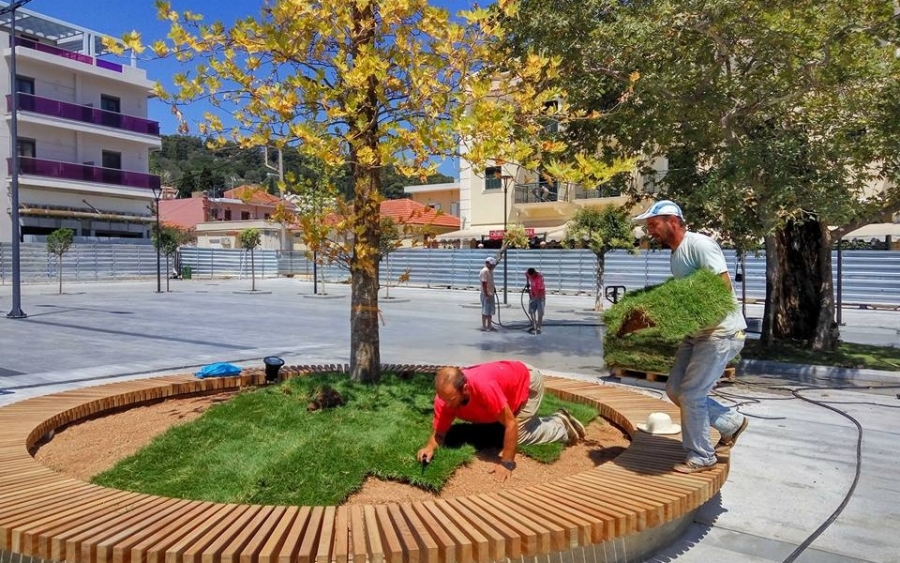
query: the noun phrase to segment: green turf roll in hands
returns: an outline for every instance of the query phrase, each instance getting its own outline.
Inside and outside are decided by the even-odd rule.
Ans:
[[[628,294],[605,313],[604,318],[607,330],[604,340],[604,358],[608,368],[623,367],[656,372],[666,372],[671,368],[678,345],[684,337],[710,330],[720,323],[736,305],[730,289],[722,278],[706,269],[702,269],[687,277],[675,279]]]

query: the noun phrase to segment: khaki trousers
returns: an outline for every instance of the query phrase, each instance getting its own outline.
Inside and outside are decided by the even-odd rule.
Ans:
[[[566,442],[568,438],[566,428],[559,416],[553,415],[546,417],[538,417],[537,413],[544,395],[544,377],[538,369],[526,364],[530,372],[529,395],[526,402],[516,415],[516,421],[518,425],[518,443],[522,445],[539,444],[557,442]]]

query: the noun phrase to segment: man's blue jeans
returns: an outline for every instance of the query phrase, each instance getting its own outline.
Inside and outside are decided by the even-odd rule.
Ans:
[[[680,345],[666,387],[667,396],[681,409],[682,440],[687,456],[686,461],[701,465],[716,464],[716,453],[710,439],[710,426],[716,428],[722,436],[730,436],[738,429],[743,421],[743,416],[735,410],[725,407],[708,396],[731,359],[735,357],[744,346],[743,332],[728,336],[687,337]]]

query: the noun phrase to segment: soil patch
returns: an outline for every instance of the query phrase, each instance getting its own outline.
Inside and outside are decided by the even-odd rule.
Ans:
[[[112,467],[118,460],[136,452],[169,427],[195,420],[212,405],[228,400],[237,392],[225,392],[212,395],[170,399],[160,403],[136,407],[120,412],[74,424],[58,432],[36,452],[35,458],[55,471],[87,482],[92,476]],[[566,448],[558,461],[550,465],[541,464],[521,455],[517,456],[517,468],[506,482],[498,483],[490,472],[496,466],[497,452],[483,451],[472,463],[457,470],[438,496],[409,485],[372,478],[367,479],[359,490],[350,497],[345,504],[379,504],[422,501],[484,493],[542,483],[587,470],[612,459],[627,448],[630,442],[620,429],[603,420],[587,425],[586,441]]]

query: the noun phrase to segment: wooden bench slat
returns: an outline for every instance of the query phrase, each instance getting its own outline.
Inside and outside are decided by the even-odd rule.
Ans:
[[[363,507],[363,512],[366,529],[366,536],[368,544],[368,557],[370,563],[384,563],[386,559],[383,546],[381,539],[381,533],[378,522],[378,518],[374,506],[367,505]]]
[[[299,549],[296,553],[296,561],[300,563],[311,563],[317,552],[317,545],[321,532],[324,513],[324,508],[320,506],[316,506],[311,509],[308,521],[304,530]]]
[[[489,538],[491,548],[491,559],[498,560],[504,557],[517,558],[523,556],[523,539],[521,534],[516,530],[510,527],[507,522],[493,519],[489,521],[480,515],[485,513],[479,508],[478,514],[469,507],[470,503],[467,497],[464,502],[460,499],[449,499],[448,503],[473,526]]]
[[[293,520],[288,528],[279,527],[276,532],[284,531],[284,536],[273,535],[264,547],[259,559],[265,563],[289,563],[296,562],[297,554],[303,539],[307,534],[306,530],[310,523],[312,512],[312,507],[300,507],[294,516]],[[289,516],[292,509],[288,509]],[[311,535],[317,531],[310,531]]]
[[[260,563],[260,554],[269,541],[278,531],[279,523],[283,520],[291,521],[285,517],[288,508],[283,506],[274,506],[260,526],[256,533],[251,537],[240,554],[239,563]]]
[[[324,509],[319,541],[317,546],[315,559],[317,563],[329,563],[331,560],[331,550],[335,533],[335,527],[336,507],[327,505]]]
[[[260,506],[258,512],[243,526],[238,529],[236,534],[225,546],[221,548],[218,559],[222,563],[239,563],[243,550],[250,542],[252,538],[258,534],[264,537],[264,534],[260,533],[260,528],[272,512],[275,507],[271,506]],[[207,558],[209,554],[209,550],[205,550],[203,557],[203,561],[209,563]]]
[[[203,518],[198,518],[188,521],[182,521],[178,528],[173,527],[161,532],[155,539],[155,543],[142,552],[146,555],[146,563],[176,563],[181,560],[181,555],[186,547],[190,545],[196,538],[218,524],[232,512],[234,505],[218,505],[212,504],[213,510],[203,513]],[[141,556],[132,549],[132,560],[135,561],[135,555]]]
[[[246,524],[258,510],[259,506],[235,505],[229,505],[229,510],[221,520],[216,524],[195,534],[191,534],[176,548],[170,549],[167,554],[167,563],[212,563],[220,554],[220,550],[229,542],[241,527]]]
[[[404,562],[403,551],[403,545],[389,515],[387,506],[382,505],[374,506],[375,518],[377,524],[377,528],[380,532],[381,546],[383,550],[384,557],[387,563],[409,563],[408,561]]]
[[[170,500],[153,514],[142,514],[143,518],[139,522],[120,528],[116,534],[112,535],[101,541],[96,546],[96,563],[130,563],[130,551],[131,547],[156,530],[159,526],[163,526],[174,516],[188,508],[192,501],[180,499],[166,499]]]

